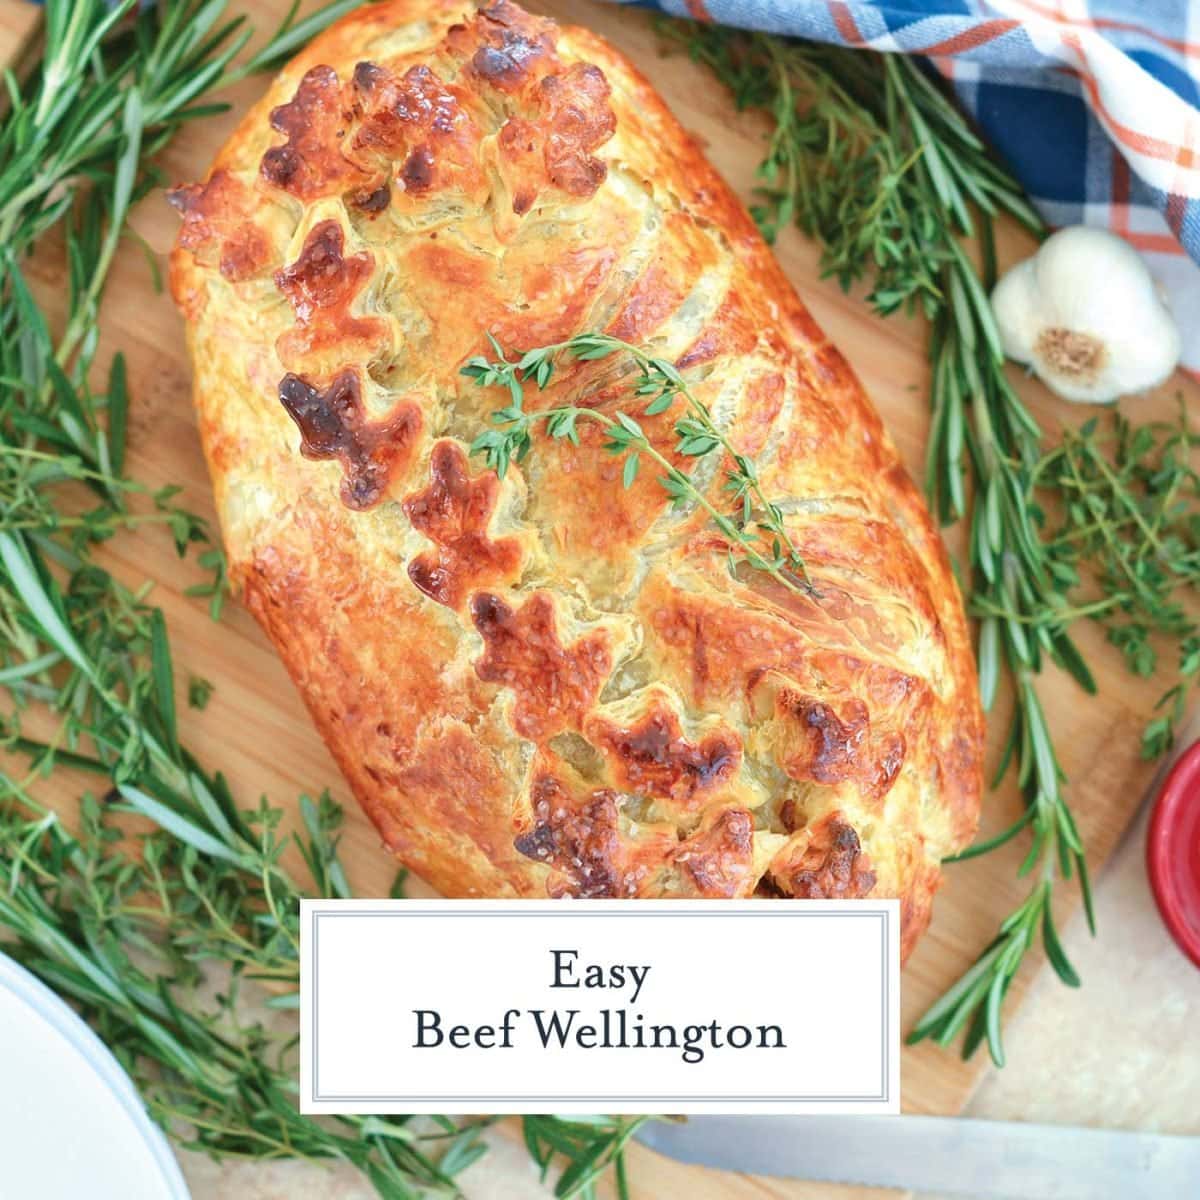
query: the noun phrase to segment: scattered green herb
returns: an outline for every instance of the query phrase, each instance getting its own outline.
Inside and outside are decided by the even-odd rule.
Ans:
[[[156,4],[48,3],[45,60],[27,88],[9,78],[9,112],[0,136],[0,684],[12,703],[0,726],[3,747],[30,758],[26,775],[0,774],[0,918],[16,954],[80,1006],[127,1064],[157,1116],[183,1141],[221,1155],[342,1157],[361,1166],[383,1197],[454,1193],[451,1175],[480,1153],[478,1122],[423,1139],[401,1118],[343,1118],[323,1126],[296,1115],[286,1038],[245,1017],[243,981],[270,984],[282,1009],[294,1002],[298,883],[282,860],[296,846],[320,895],[349,894],[336,854],[337,806],[301,799],[304,834],[284,836],[278,809],[239,810],[222,778],[204,772],[179,739],[170,651],[161,613],[113,578],[93,557],[101,542],[153,522],[167,525],[180,552],[208,535],[168,488],[153,493],[124,476],[128,401],[123,361],[115,358],[102,393],[91,387],[99,301],[129,208],[156,180],[146,161],[186,122],[221,110],[204,98],[217,87],[282,60],[354,1],[340,0],[299,23],[287,22],[257,55],[233,65],[251,32],[220,3],[168,0]],[[1038,218],[943,95],[910,60],[689,27],[679,36],[731,86],[740,104],[775,116],[758,218],[769,235],[793,219],[825,246],[824,268],[846,286],[869,274],[878,311],[916,308],[931,319],[934,417],[929,456],[931,497],[944,521],[970,513],[974,607],[982,619],[981,674],[989,703],[1003,667],[1014,676],[1017,704],[1010,743],[1029,807],[1013,828],[968,856],[1030,829],[1033,890],[982,957],[913,1031],[947,1042],[966,1026],[968,1054],[985,1038],[1000,1062],[1000,1009],[1010,980],[1038,933],[1063,980],[1078,982],[1060,947],[1049,908],[1055,879],[1079,871],[1087,900],[1085,865],[1034,682],[1046,656],[1068,668],[1086,688],[1091,678],[1064,630],[1080,614],[1101,619],[1135,671],[1154,669],[1156,633],[1179,640],[1181,678],[1147,737],[1148,752],[1163,748],[1200,662],[1197,630],[1176,612],[1175,590],[1195,583],[1195,477],[1185,458],[1193,436],[1160,429],[1157,441],[1119,424],[1109,472],[1094,453],[1095,428],[1044,457],[1039,428],[1005,383],[986,294],[993,268],[991,218],[1003,208],[1040,233]],[[509,387],[513,402],[475,448],[499,469],[528,452],[533,422],[573,440],[579,420],[602,423],[631,483],[644,456],[657,464],[673,500],[701,504],[745,563],[807,589],[803,562],[748,460],[738,458],[671,366],[622,343],[582,339],[508,361],[475,360],[467,373]],[[693,458],[721,449],[729,458],[730,513],[713,507],[647,439],[634,417],[582,408],[524,411],[522,383],[548,384],[557,354],[600,358],[623,351],[635,360],[639,403],[662,413],[682,399],[675,452]],[[621,1154],[637,1120],[525,1118],[526,1143],[538,1164],[565,1163],[556,1194],[590,1196],[601,1172],[614,1165],[619,1195],[628,1196]],[[17,264],[45,232],[62,230],[69,267],[67,319],[56,337]],[[32,792],[55,766],[94,771],[116,785],[103,802],[82,798],[78,834],[70,834]],[[1069,499],[1061,528],[1043,539],[1032,489],[1046,483]],[[218,617],[226,585],[224,558],[212,547],[198,558],[214,579],[196,587]],[[228,988],[205,1005],[196,986],[211,961],[233,966]],[[1100,600],[1070,603],[1081,562],[1100,562]],[[147,816],[155,828],[131,850],[119,814]],[[977,229],[985,252],[977,272],[962,244]],[[22,727],[34,711],[36,737]]]
[[[114,359],[103,391],[93,388],[100,297],[131,206],[158,180],[149,160],[185,122],[221,111],[210,92],[284,59],[356,0],[338,0],[296,23],[294,9],[261,51],[235,64],[252,31],[221,0],[50,1],[45,8],[45,58],[24,87],[8,76],[9,110],[0,132],[0,693],[7,697],[0,728],[0,943],[77,1006],[118,1054],[156,1116],[180,1143],[220,1156],[259,1158],[304,1156],[353,1162],[387,1200],[458,1195],[451,1177],[481,1153],[480,1122],[439,1121],[441,1132],[423,1136],[403,1117],[353,1117],[317,1122],[297,1112],[293,1022],[276,1028],[250,1015],[267,987],[274,1009],[295,1007],[299,898],[350,895],[337,855],[338,808],[327,798],[299,800],[301,832],[287,835],[279,808],[240,809],[221,775],[206,772],[183,743],[175,703],[174,666],[162,612],[107,571],[96,553],[105,541],[154,523],[167,526],[180,553],[209,539],[202,521],[175,503],[176,488],[151,491],[124,475],[128,400],[123,360]],[[557,1195],[591,1197],[599,1171],[615,1163],[622,1197],[621,1152],[637,1120],[537,1117],[526,1130],[543,1166],[562,1164]],[[55,332],[19,266],[34,246],[65,246],[68,284],[62,332]],[[103,800],[84,793],[68,826],[37,796],[47,776],[62,769],[89,772],[106,782]],[[224,557],[211,545],[198,558],[213,580],[195,587],[218,617],[226,586]],[[149,820],[151,832],[129,837],[129,814]],[[297,853],[310,879],[305,885],[287,863]],[[205,694],[193,680],[189,700]]]
[[[202,677],[193,676],[188,679],[188,703],[190,708],[201,711],[206,708],[214,690],[212,682]]]
[[[196,812],[186,817],[130,782],[102,802],[85,794],[79,809],[79,835],[70,834],[56,816],[30,800],[0,809],[0,922],[17,941],[4,947],[82,1010],[134,1079],[152,1115],[186,1148],[224,1156],[255,1158],[301,1157],[349,1161],[364,1171],[383,1196],[456,1196],[452,1163],[403,1118],[343,1117],[322,1124],[298,1112],[294,1038],[247,1014],[248,1007],[261,1008],[262,982],[276,989],[270,1007],[294,1008],[297,983],[298,888],[279,862],[289,842],[299,846],[323,894],[346,895],[332,848],[341,812],[326,797],[316,804],[304,798],[311,834],[289,838],[279,834],[280,812],[263,804],[253,813],[237,813],[220,779],[204,778],[214,806],[211,822]],[[161,826],[131,846],[115,816],[127,806],[149,813]],[[474,1122],[461,1133],[475,1145],[483,1123]],[[96,758],[87,764],[100,775],[111,774],[109,765]]]
[[[572,1118],[544,1117],[524,1117],[523,1124],[525,1143],[532,1158],[541,1168],[543,1182],[556,1162],[567,1162],[556,1186],[555,1196],[572,1196],[593,1197],[595,1185],[606,1171],[613,1168],[617,1200],[631,1200],[623,1153],[626,1145],[647,1118],[576,1117]]]
[[[1077,431],[1066,430],[1060,445],[1045,456],[1034,473],[1033,484],[1048,495],[1059,520],[1045,540],[1054,575],[1068,588],[1081,583],[1082,596],[1065,611],[1050,614],[1046,619],[1073,620],[1085,615],[1103,625],[1109,641],[1121,651],[1129,671],[1145,678],[1160,670],[1160,647],[1173,646],[1179,677],[1158,703],[1159,714],[1146,727],[1142,744],[1144,757],[1155,758],[1169,750],[1200,667],[1200,627],[1194,601],[1200,582],[1200,479],[1192,451],[1200,442],[1181,403],[1177,420],[1134,426],[1117,412],[1105,421],[1089,420]]]
[[[209,611],[211,618],[215,621],[220,619],[225,599],[229,592],[227,565],[223,549],[219,547],[213,547],[197,555],[197,564],[211,575],[211,580],[187,587],[184,594],[193,598],[209,598]]]
[[[729,543],[728,566],[734,576],[742,563],[768,574],[792,591],[812,592],[802,556],[786,530],[781,509],[764,495],[753,460],[738,451],[714,422],[709,409],[694,395],[674,365],[624,341],[599,333],[585,333],[563,342],[525,351],[516,362],[509,362],[502,347],[489,335],[496,360],[477,355],[461,371],[481,386],[504,386],[509,390],[510,404],[490,414],[496,427],[479,435],[470,448],[503,478],[511,462],[521,463],[532,448],[534,427],[541,425],[549,437],[579,444],[578,425],[580,421],[598,424],[608,437],[603,449],[624,459],[623,484],[628,489],[637,477],[643,456],[663,471],[657,480],[676,508],[692,503],[707,511],[712,523]],[[723,512],[693,480],[652,443],[637,419],[626,411],[567,405],[532,411],[524,407],[524,384],[532,381],[540,391],[548,387],[561,356],[589,363],[618,354],[631,358],[637,372],[631,389],[643,419],[669,412],[681,400],[684,411],[674,420],[675,452],[682,458],[698,459],[721,449],[728,462],[724,489],[731,509]]]

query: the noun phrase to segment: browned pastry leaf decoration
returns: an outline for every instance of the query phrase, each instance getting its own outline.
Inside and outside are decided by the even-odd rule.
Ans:
[[[179,246],[197,252],[208,247],[217,247],[219,271],[226,280],[237,282],[247,280],[264,270],[270,261],[272,248],[266,235],[249,219],[256,203],[253,192],[227,172],[219,170],[213,173],[207,182],[174,188],[167,193],[167,200],[184,216],[179,238]]]
[[[476,628],[485,641],[485,654],[474,666],[480,679],[506,686],[514,695],[513,729],[521,736],[540,743],[567,729],[578,729],[612,667],[607,637],[602,631],[589,634],[567,647],[559,639],[552,600],[544,593],[534,593],[516,613],[495,595],[479,591],[471,600],[471,613]]]
[[[387,490],[394,465],[407,454],[421,423],[420,410],[412,403],[402,402],[391,416],[380,422],[369,421],[364,414],[359,378],[355,370],[347,369],[338,374],[324,391],[291,372],[279,384],[279,401],[301,432],[301,454],[313,460],[340,460],[345,473],[340,489],[341,500],[349,509],[366,510],[376,504]]]
[[[831,706],[813,697],[786,692],[782,694],[781,714],[796,730],[796,752],[785,756],[780,764],[793,779],[811,779],[817,783],[832,784],[855,779],[866,795],[876,798],[883,796],[891,786],[904,760],[906,746],[902,733],[890,733],[879,739],[871,739],[869,714],[864,701],[854,698],[848,702],[842,717]]]
[[[292,368],[303,368],[312,355],[335,350],[339,361],[354,361],[371,358],[387,339],[387,325],[380,318],[355,316],[349,309],[371,277],[374,263],[372,254],[364,252],[344,257],[344,232],[336,220],[324,220],[308,233],[297,261],[275,272],[276,287],[289,301],[297,318],[296,326],[282,334],[275,345],[281,362]]]
[[[839,812],[833,812],[804,828],[805,837],[790,847],[787,855],[778,857],[771,867],[771,879],[785,895],[806,899],[845,899],[862,897],[870,893],[876,881],[868,856],[862,851],[858,834]]]
[[[533,101],[537,114],[537,119],[510,118],[498,133],[502,168],[508,178],[515,213],[521,216],[531,209],[543,180],[571,195],[584,198],[592,196],[606,177],[607,165],[592,154],[612,136],[616,124],[609,103],[610,89],[602,73],[591,64],[576,64],[561,75],[548,75],[540,81]]]
[[[616,793],[606,789],[595,792],[577,810],[559,782],[550,775],[535,781],[532,791],[532,804],[535,823],[531,830],[518,836],[514,843],[517,850],[530,859],[558,867],[572,882],[569,893],[584,898],[612,898],[636,893],[639,880],[636,871],[622,871],[619,864],[621,841],[618,831],[618,812]]]
[[[272,129],[287,136],[285,143],[266,149],[260,162],[261,178],[303,200],[312,200],[338,187],[361,182],[363,173],[343,155],[340,143],[344,135],[349,115],[343,97],[341,83],[335,70],[328,65],[317,65],[305,74],[290,101],[273,109],[269,118]]]
[[[372,62],[359,62],[352,73],[354,109],[359,121],[352,145],[357,157],[373,162],[385,173],[393,169],[402,192],[419,197],[438,187],[464,185],[474,192],[481,179],[475,153],[481,134],[458,90],[445,85],[428,66],[416,64],[399,76]]]
[[[921,500],[853,373],[810,318],[741,206],[643,78],[597,36],[527,14],[507,0],[384,0],[345,17],[289,65],[219,155],[206,182],[174,193],[185,218],[172,262],[172,288],[187,316],[200,421],[234,581],[281,653],[329,745],[389,850],[445,894],[466,896],[899,897],[904,954],[927,925],[942,858],[971,841],[978,818],[982,724],[966,623],[947,557]],[[798,595],[756,570],[728,572],[722,543],[701,508],[674,508],[648,469],[627,488],[595,422],[574,443],[534,434],[533,452],[502,479],[468,461],[467,449],[509,397],[463,378],[463,363],[490,350],[487,332],[512,351],[547,345],[586,331],[607,332],[675,365],[739,454],[750,455],[817,590]],[[527,407],[574,405],[640,413],[629,362],[562,362],[547,391],[527,390]],[[677,456],[670,414],[644,418],[644,435],[716,505],[729,505],[720,455]]]
[[[317,309],[344,310],[370,276],[374,258],[368,253],[360,253],[347,258],[343,257],[344,235],[341,227],[336,221],[326,220],[314,227],[306,238],[300,255],[295,263],[276,272],[276,285],[289,299],[299,321],[312,324]]]
[[[678,716],[665,705],[651,707],[636,725],[624,728],[601,717],[589,721],[586,729],[589,739],[610,755],[614,774],[625,791],[645,796],[690,803],[700,794],[725,785],[736,775],[741,759],[741,742],[732,731],[712,732],[693,743],[684,738]]]
[[[740,808],[717,810],[706,818],[699,830],[684,841],[673,860],[682,872],[682,892],[696,897],[743,898],[752,893],[758,881],[753,870],[753,818],[747,810]]]
[[[404,509],[413,527],[437,544],[436,552],[425,552],[413,557],[408,566],[409,577],[420,591],[438,602],[458,610],[462,606],[470,589],[512,577],[521,561],[520,544],[513,538],[490,539],[486,529],[493,515],[500,485],[493,471],[474,479],[469,476],[465,452],[453,441],[439,441],[431,453],[429,486],[404,500]]]
[[[469,53],[469,71],[478,78],[502,90],[515,91],[530,83],[542,61],[555,54],[556,30],[553,22],[525,11],[505,0],[479,4],[477,22],[451,27],[448,38],[459,52]]]

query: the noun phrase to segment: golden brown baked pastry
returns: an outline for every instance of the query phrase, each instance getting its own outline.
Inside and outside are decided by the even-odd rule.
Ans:
[[[396,0],[362,9],[323,34],[285,70],[219,155],[206,182],[173,193],[184,220],[172,264],[173,291],[187,318],[201,425],[233,575],[247,603],[276,644],[330,747],[390,851],[448,896],[899,896],[906,953],[927,922],[941,858],[972,838],[978,815],[982,722],[963,612],[944,549],[884,430],[849,368],[808,316],[742,208],[646,82],[602,40],[499,3],[480,8],[466,0]],[[587,330],[604,330],[674,361],[779,499],[819,591],[815,598],[783,587],[760,570],[728,576],[725,545],[700,510],[671,511],[651,470],[627,489],[591,424],[578,447],[540,437],[531,456],[501,481],[466,452],[503,397],[462,377],[463,361],[487,349],[485,331],[520,351]],[[619,358],[566,366],[530,406],[569,402],[630,409],[629,365]],[[724,476],[713,456],[681,462],[720,500]],[[674,454],[670,412],[642,422],[663,453]]]

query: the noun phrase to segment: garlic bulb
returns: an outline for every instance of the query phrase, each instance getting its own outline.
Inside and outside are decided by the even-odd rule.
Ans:
[[[1000,279],[990,298],[1006,355],[1029,366],[1056,394],[1079,403],[1109,403],[1126,394],[1143,391],[1164,382],[1177,364],[1181,350],[1179,329],[1140,257],[1124,240],[1103,230],[1079,226],[1062,229],[1046,240],[1034,256],[1017,264]]]

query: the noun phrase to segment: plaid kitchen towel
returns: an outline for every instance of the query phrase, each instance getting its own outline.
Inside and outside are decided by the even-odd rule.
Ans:
[[[877,50],[926,55],[952,83],[965,107],[1013,169],[1047,220],[1055,226],[1083,223],[1112,229],[1139,250],[1168,294],[1183,334],[1185,366],[1200,372],[1200,0],[813,0],[653,0],[654,5],[671,14]]]

